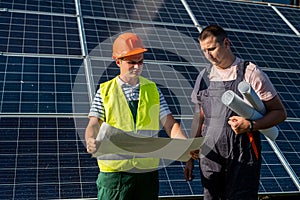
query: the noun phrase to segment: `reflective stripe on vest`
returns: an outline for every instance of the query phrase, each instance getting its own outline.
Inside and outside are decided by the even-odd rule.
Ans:
[[[159,132],[159,117],[160,97],[155,83],[142,77],[139,77],[140,87],[138,109],[137,108],[136,126],[134,123],[133,117],[127,101],[122,89],[118,84],[118,77],[101,84],[100,88],[105,112],[105,121],[110,125],[125,131],[126,132],[136,132],[134,133],[153,131]],[[106,172],[128,171],[133,168],[146,169],[154,169],[158,167],[159,163],[159,159],[155,158],[138,158],[134,157],[130,159],[129,157],[125,161],[124,156],[110,154],[108,159],[98,158],[98,164],[101,171]]]

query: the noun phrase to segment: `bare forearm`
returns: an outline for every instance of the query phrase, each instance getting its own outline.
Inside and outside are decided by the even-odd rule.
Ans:
[[[254,125],[254,130],[258,130],[265,129],[272,127],[282,122],[286,119],[287,116],[286,111],[278,95],[271,100],[265,103],[267,109],[267,113],[265,114],[263,118],[254,121],[253,127]]]
[[[97,133],[95,128],[91,126],[89,126],[86,128],[85,135],[85,140],[87,141],[88,138],[96,138],[97,135],[95,134]]]
[[[190,137],[193,138],[197,137],[201,137],[201,135],[203,123],[204,114],[202,109],[199,108],[199,105],[196,105],[195,107],[193,119],[191,128],[191,132]]]
[[[260,130],[269,128],[274,126],[280,123],[286,119],[286,116],[284,111],[280,110],[274,110],[268,113],[262,118],[254,121],[253,124],[253,130]]]
[[[274,126],[280,123],[286,119],[286,111],[281,102],[278,96],[276,96],[271,100],[267,102],[265,102],[267,113],[261,118],[253,121],[253,126],[251,129],[255,131],[256,130],[261,130],[269,128]],[[231,117],[230,117],[228,122],[231,127],[237,135],[238,134],[243,133],[250,130],[251,125],[250,121],[244,118],[244,117],[237,116],[233,116]]]
[[[175,124],[174,122],[173,128],[172,126],[170,137],[173,138],[181,139],[185,139],[187,138],[185,133],[184,133],[180,127],[180,126],[178,122],[176,122]]]
[[[87,152],[92,154],[93,153],[97,150],[97,143],[96,138],[99,131],[101,121],[97,120],[99,119],[95,117],[90,117],[89,123],[86,129],[85,134],[85,138],[87,150]]]
[[[88,126],[86,128],[85,134],[85,138],[86,142],[89,138],[94,138],[94,139],[96,138],[99,131],[100,126],[99,122],[97,118],[90,118],[90,120]]]
[[[185,133],[184,132],[181,128],[179,124],[174,118],[171,114],[169,114],[163,119],[161,121],[166,132],[170,138],[186,139],[187,138]]]

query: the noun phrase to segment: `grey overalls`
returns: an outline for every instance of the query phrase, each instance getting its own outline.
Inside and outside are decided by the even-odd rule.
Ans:
[[[204,199],[207,200],[213,199],[214,200],[228,199],[233,200],[258,200],[257,192],[258,194],[261,162],[261,149],[260,136],[259,132],[254,132],[252,135],[258,151],[258,159],[255,154],[253,148],[246,133],[236,135],[228,124],[228,118],[236,114],[224,105],[221,101],[222,94],[227,90],[232,90],[241,97],[241,95],[238,91],[238,85],[243,79],[246,65],[243,60],[238,66],[237,79],[230,81],[208,81],[209,67],[200,73],[201,83],[197,94],[197,98],[201,103],[205,116],[202,136],[206,136],[207,140],[201,148],[200,163],[201,179],[204,190]]]

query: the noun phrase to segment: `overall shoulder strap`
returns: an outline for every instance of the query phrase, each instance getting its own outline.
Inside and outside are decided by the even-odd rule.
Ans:
[[[244,67],[243,71],[244,69],[244,75],[247,67],[250,63],[249,61],[244,61]]]
[[[208,88],[210,83],[209,80],[208,75],[209,77],[209,73],[207,68],[206,68],[202,70],[199,75],[200,81],[199,87],[197,93],[198,94],[199,92]]]

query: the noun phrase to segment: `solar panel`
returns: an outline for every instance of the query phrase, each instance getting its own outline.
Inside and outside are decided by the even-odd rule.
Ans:
[[[299,121],[292,121],[290,122],[286,122],[280,125],[282,132],[277,142],[276,142],[281,151],[284,155],[287,161],[287,162],[292,168],[299,180],[300,176],[300,165],[299,161],[300,155],[300,148],[299,141],[300,137],[299,128],[300,124]]]
[[[300,62],[300,48],[298,44],[300,43],[300,38],[295,35],[275,35],[271,33],[269,34],[262,34],[250,33],[234,31],[230,31],[229,36],[231,39],[233,47],[233,51],[238,55],[246,60],[247,59],[252,61],[264,68],[274,69],[287,70],[292,70],[299,71],[298,63]]]
[[[128,20],[156,22],[168,24],[177,24],[193,25],[193,23],[189,16],[187,12],[180,1],[173,0],[143,1],[129,1],[125,0],[117,1],[102,0],[102,1],[87,0],[81,2],[83,16],[86,17],[91,16],[96,18],[100,18],[124,20]]]
[[[0,56],[1,75],[0,77],[1,85],[0,89],[1,103],[1,113],[73,113],[73,105],[77,105],[76,108],[85,107],[88,111],[89,106],[86,81],[82,82],[85,76],[81,69],[83,61],[82,59],[62,58],[22,57],[23,56]]]
[[[81,55],[81,51],[77,21],[75,17],[52,15],[41,15],[29,13],[24,13],[8,11],[2,11],[0,14],[0,23],[1,27],[0,34],[0,40],[1,42],[0,51],[4,52],[19,53],[48,54],[73,55]]]
[[[262,32],[278,33],[289,34],[293,34],[293,32],[284,21],[278,15],[272,8],[271,6],[256,4],[240,2],[231,1],[213,0],[202,0],[198,1],[188,1],[191,9],[199,23],[204,26],[211,24],[218,24],[225,28],[235,29],[240,30],[245,30],[253,32],[257,31]]]
[[[80,175],[88,176],[92,169],[87,172],[84,167],[85,160],[90,160],[90,156],[86,155],[85,148],[78,135],[74,126],[74,119],[70,118],[35,117],[25,118],[11,118],[0,117],[1,158],[0,166],[2,199],[39,199],[62,198],[69,198],[83,196],[83,187],[88,194],[87,185],[82,186]],[[7,151],[8,144],[10,147]]]
[[[300,18],[300,10],[298,9],[294,9],[283,7],[279,7],[278,9],[281,14],[295,27],[298,32],[300,32],[300,26],[299,22]]]
[[[299,118],[300,108],[299,95],[300,95],[299,74],[299,73],[288,72],[266,71],[266,73],[276,88],[283,101],[285,107],[287,111],[289,117],[294,118]]]
[[[0,189],[2,199],[77,199],[96,198],[97,194],[96,182],[98,171],[96,160],[86,153],[84,142],[84,133],[88,120],[87,116],[92,99],[99,84],[116,76],[119,70],[111,57],[112,51],[112,43],[119,33],[130,31],[141,36],[148,50],[145,54],[145,63],[142,75],[156,82],[161,89],[173,114],[186,132],[190,132],[194,104],[189,99],[199,71],[208,64],[200,50],[197,39],[200,28],[216,22],[227,30],[232,44],[234,53],[246,60],[252,61],[259,65],[270,78],[277,90],[287,110],[288,119],[279,126],[280,135],[274,144],[262,136],[263,156],[259,194],[281,194],[300,193],[300,150],[299,89],[300,36],[296,33],[300,31],[299,9],[279,6],[231,1],[211,0],[207,1],[178,1],[174,0],[154,1],[132,1],[86,0],[82,1],[62,0],[1,0],[0,6]],[[191,182],[186,182],[183,175],[184,163],[163,160],[159,172],[160,198],[177,197],[185,198],[202,196],[203,192],[197,160],[195,164],[195,179]],[[161,136],[166,136],[162,130]]]
[[[27,1],[19,0],[12,0],[14,1],[8,0],[1,0],[0,4],[0,8],[4,9],[3,8],[15,10],[30,11],[36,12],[55,13],[71,14],[75,14],[76,12],[74,1],[75,0],[62,0],[64,1],[56,0],[25,0]]]

